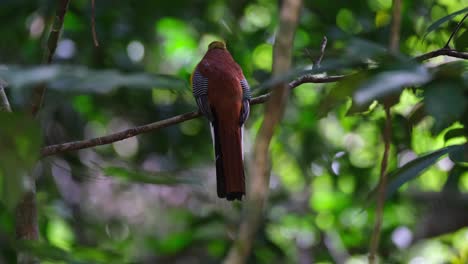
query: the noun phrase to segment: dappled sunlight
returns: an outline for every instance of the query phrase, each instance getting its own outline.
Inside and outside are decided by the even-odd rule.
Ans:
[[[28,27],[30,36],[32,38],[37,38],[41,36],[44,30],[45,26],[45,22],[43,17],[42,16],[35,13],[28,17],[26,26]]]
[[[136,137],[132,137],[127,139],[113,143],[113,147],[117,154],[122,157],[127,158],[129,158],[136,154],[138,150],[139,142],[138,144],[138,139]],[[115,118],[111,120],[110,121],[107,128],[109,131],[122,131],[129,128],[134,126],[132,124],[122,119],[116,118]]]
[[[131,41],[127,46],[127,53],[130,59],[134,62],[139,62],[144,58],[145,52],[145,48],[141,42],[139,41],[133,40],[135,41]]]

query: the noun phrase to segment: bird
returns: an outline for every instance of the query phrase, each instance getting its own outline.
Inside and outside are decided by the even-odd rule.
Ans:
[[[204,56],[194,69],[190,79],[193,94],[199,110],[210,122],[211,131],[215,154],[217,197],[230,201],[241,200],[245,193],[245,174],[243,160],[243,127],[249,115],[251,94],[250,88],[241,68],[232,57],[224,41],[213,41],[208,45],[208,49]]]

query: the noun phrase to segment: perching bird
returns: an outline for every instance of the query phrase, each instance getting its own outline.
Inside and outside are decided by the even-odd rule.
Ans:
[[[217,193],[219,198],[225,198],[228,200],[241,200],[245,192],[245,178],[243,162],[243,126],[249,115],[250,107],[250,89],[248,84],[239,65],[236,63],[227,49],[224,42],[216,41],[209,44],[208,49],[205,55],[196,67],[191,77],[191,82],[194,96],[200,112],[210,121],[212,132],[212,136],[215,152],[217,183]]]

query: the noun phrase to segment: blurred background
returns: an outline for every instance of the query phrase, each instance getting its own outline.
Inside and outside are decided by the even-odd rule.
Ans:
[[[52,66],[41,66],[58,2],[50,0],[0,0],[0,77],[10,84],[6,90],[14,112],[28,110],[32,88],[39,83],[47,83],[43,107],[39,113],[38,144],[26,144],[25,151],[34,151],[33,146],[48,145],[101,136],[195,110],[196,106],[188,82],[190,74],[213,40],[225,40],[232,55],[242,67],[255,96],[266,92],[262,85],[270,78],[273,42],[278,23],[278,1],[268,0],[211,1],[191,0],[153,1],[95,1],[95,25],[99,46],[94,46],[91,28],[92,10],[90,0],[72,0],[69,6]],[[241,215],[241,203],[221,201],[216,196],[213,150],[207,120],[200,118],[104,146],[69,152],[44,158],[30,169],[36,177],[41,244],[34,248],[44,263],[218,263],[224,258],[236,235]],[[381,132],[384,125],[384,111],[380,105],[357,115],[346,115],[350,102],[330,99],[330,91],[350,84],[303,84],[291,94],[285,117],[273,139],[271,147],[272,167],[269,198],[265,219],[255,240],[249,263],[367,263],[367,254],[375,216],[371,193],[378,181],[383,148]],[[468,172],[446,156],[402,188],[388,200],[385,208],[380,253],[383,263],[468,263]],[[371,56],[389,42],[392,0],[333,1],[305,1],[294,43],[293,67],[308,69],[318,57],[323,36],[329,38],[323,64],[332,61],[350,61]],[[447,136],[447,131],[462,128],[462,116],[453,116],[450,107],[468,102],[446,101],[437,108],[415,113],[423,98],[423,92],[413,87],[398,94],[399,102],[393,107],[394,119],[390,171],[424,153],[442,148],[448,143],[466,143],[463,133]],[[426,35],[428,27],[435,21],[467,6],[466,0],[403,0],[400,48],[403,56],[413,57],[443,47],[463,15],[454,18]],[[14,228],[11,214],[2,209],[0,228],[0,262],[9,263],[14,259],[14,247],[7,238]],[[263,106],[252,106],[251,116],[246,125],[245,147],[247,161],[263,115]],[[457,49],[467,51],[468,33],[464,25],[453,43]],[[355,63],[342,68],[330,68],[329,73],[347,74],[359,68]],[[430,62],[434,67],[451,60],[438,57]],[[0,150],[0,158],[4,160],[12,153]],[[435,92],[425,96],[437,100],[441,95]]]

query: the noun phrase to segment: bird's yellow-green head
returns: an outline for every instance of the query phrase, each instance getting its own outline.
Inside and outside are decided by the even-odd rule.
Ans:
[[[210,43],[208,47],[208,50],[219,49],[226,49],[226,45],[225,42],[221,41],[214,41]]]

